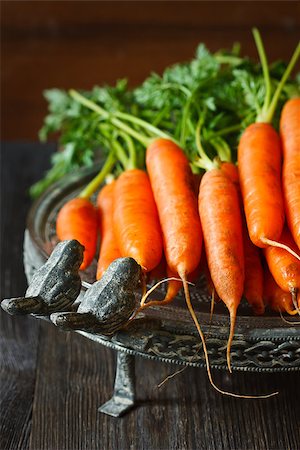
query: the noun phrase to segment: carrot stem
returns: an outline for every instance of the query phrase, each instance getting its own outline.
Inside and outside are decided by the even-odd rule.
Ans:
[[[108,120],[119,129],[127,133],[136,139],[146,147],[150,144],[152,138],[148,138],[142,135],[132,128],[124,123],[113,115],[108,113],[105,109],[98,105],[94,102],[88,99],[75,90],[71,89],[69,92],[70,96],[80,103],[92,110],[96,112],[104,118]]]
[[[300,44],[299,42],[286,69],[271,99],[271,85],[268,64],[261,36],[258,30],[254,27],[253,33],[259,55],[262,67],[265,82],[266,92],[264,103],[260,113],[258,115],[256,121],[259,122],[264,122],[271,123],[274,115],[281,92],[297,61],[300,55]]]
[[[144,120],[130,114],[118,111],[117,111],[113,114],[118,118],[123,119],[136,124],[142,127],[152,133],[156,137],[160,137],[168,139],[172,139],[169,135],[153,125],[145,121]]]
[[[264,122],[264,119],[269,107],[271,95],[271,84],[269,70],[268,63],[264,47],[261,36],[257,28],[255,28],[252,30],[256,45],[259,55],[262,67],[263,72],[266,91],[264,102],[261,112],[257,118],[257,122]]]
[[[222,136],[233,133],[240,130],[241,128],[241,124],[238,124],[234,125],[224,128],[223,129],[218,131],[214,131],[213,136],[213,137],[217,137]]]
[[[136,150],[132,140],[130,136],[123,132],[119,132],[120,136],[123,138],[126,143],[129,153],[129,163],[126,169],[132,169],[137,168],[137,163]]]
[[[201,127],[203,123],[203,114],[199,119],[196,129],[195,136],[196,140],[196,144],[200,157],[199,159],[194,162],[194,164],[208,171],[216,167],[216,166],[208,157],[205,152],[201,142]]]
[[[115,157],[114,153],[110,153],[107,158],[101,170],[95,178],[82,190],[78,196],[78,197],[82,198],[87,199],[94,193],[103,182],[108,174],[109,174],[116,161],[116,157]]]
[[[293,69],[300,55],[300,44],[299,42],[286,69],[280,81],[274,94],[268,111],[266,116],[267,122],[271,122],[278,102],[279,97],[286,81]]]
[[[130,165],[129,159],[120,143],[116,140],[111,143],[115,151],[115,153],[118,159],[121,163],[124,169],[128,168]]]
[[[212,145],[213,145],[217,152],[219,157],[222,162],[231,162],[231,152],[229,147],[225,140],[218,136],[214,138],[210,141]]]

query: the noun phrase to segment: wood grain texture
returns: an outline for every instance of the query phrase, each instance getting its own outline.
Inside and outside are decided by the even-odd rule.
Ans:
[[[31,319],[22,317],[12,318],[0,309],[0,347],[1,351],[0,380],[0,415],[0,448],[11,449],[11,450],[28,448],[32,409],[32,402],[34,394],[36,362],[39,331],[39,324]],[[22,259],[23,237],[27,212],[30,204],[30,200],[26,192],[30,183],[40,175],[40,171],[47,167],[50,152],[53,147],[47,147],[46,158],[43,154],[44,148],[31,144],[15,146],[11,144],[1,144],[1,151],[1,291],[1,298],[18,296],[26,290],[26,283]]]
[[[228,398],[216,393],[210,386],[204,369],[186,369],[161,387],[156,386],[167,376],[179,368],[154,361],[137,359],[136,369],[138,407],[123,418],[115,419],[98,413],[96,409],[112,395],[115,366],[115,356],[113,352],[76,334],[60,332],[51,324],[39,323],[33,318],[12,318],[1,311],[1,369],[0,373],[1,417],[1,450],[59,450],[130,449],[134,450],[195,449],[253,449],[262,450],[295,449],[299,447],[300,437],[298,419],[300,415],[299,388],[299,374],[260,374],[234,373],[231,377],[227,372],[214,371],[214,379],[219,386],[236,392],[258,394],[280,390],[280,396],[266,400],[245,400]],[[1,255],[1,297],[16,296],[24,292],[25,286],[22,264],[22,244],[25,216],[30,203],[26,193],[28,186],[40,176],[44,168],[48,165],[50,152],[54,147],[35,144],[11,144],[2,145],[2,183],[1,190],[3,210],[2,216]]]
[[[42,95],[43,90],[50,87],[90,89],[94,84],[113,83],[119,78],[129,77],[131,87],[141,82],[152,71],[161,72],[167,65],[192,58],[198,42],[205,42],[211,50],[232,46],[235,41],[240,41],[244,54],[257,58],[255,47],[250,28],[256,24],[262,31],[270,60],[281,58],[287,60],[297,44],[300,26],[300,2],[214,2],[143,2],[51,1],[2,2],[1,24],[2,28],[2,109],[3,113],[2,136],[6,139],[35,139],[46,111],[46,104]]]

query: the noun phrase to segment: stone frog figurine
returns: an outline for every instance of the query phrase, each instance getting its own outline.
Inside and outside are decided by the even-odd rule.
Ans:
[[[46,263],[36,271],[29,285],[24,297],[4,299],[1,304],[2,308],[10,314],[29,314],[48,315],[54,311],[65,310],[69,309],[79,295],[81,288],[81,280],[79,274],[79,268],[83,259],[84,247],[76,240],[66,240],[57,244]]]
[[[86,292],[78,308],[77,312],[63,312],[51,314],[50,318],[54,324],[65,330],[76,330],[78,329],[90,332],[99,333],[106,335],[112,335],[125,324],[136,309],[136,300],[135,293],[141,278],[141,266],[132,258],[126,257],[117,259],[111,263],[101,279],[93,284]]]

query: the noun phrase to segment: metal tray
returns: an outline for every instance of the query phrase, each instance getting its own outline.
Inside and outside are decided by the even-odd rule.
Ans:
[[[112,400],[99,410],[118,417],[134,404],[134,373],[133,366],[134,356],[140,356],[183,365],[201,366],[205,364],[199,337],[185,305],[184,296],[180,294],[170,306],[150,308],[138,316],[129,330],[117,332],[114,336],[108,338],[102,335],[76,331],[88,338],[119,351],[115,391]],[[262,371],[268,372],[283,371],[294,371],[300,369],[300,327],[295,326],[300,319],[288,317],[295,325],[290,325],[268,310],[262,317],[254,316],[246,302],[242,301],[238,311],[235,334],[232,346],[231,357],[233,370]],[[32,206],[29,212],[24,242],[24,262],[27,279],[30,280],[34,271],[44,263],[57,241],[55,233],[55,223],[57,212],[65,201],[73,197],[93,178],[101,166],[96,166],[92,169],[85,169],[66,177],[54,185],[40,198]],[[201,276],[195,287],[191,287],[191,299],[201,325],[205,334],[211,367],[227,370],[226,359],[226,348],[229,329],[229,316],[226,307],[221,303],[216,305],[212,321],[210,324],[210,299]],[[96,260],[82,275],[83,282],[91,283],[95,280]],[[86,289],[83,285],[82,292]],[[163,296],[163,290],[159,293]]]

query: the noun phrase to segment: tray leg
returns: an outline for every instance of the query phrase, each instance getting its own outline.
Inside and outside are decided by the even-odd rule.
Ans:
[[[103,405],[99,407],[98,411],[114,417],[119,417],[133,407],[135,402],[135,357],[119,351],[117,357],[117,362],[116,375],[114,389],[114,393],[111,399]]]

